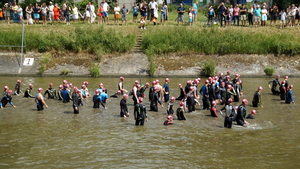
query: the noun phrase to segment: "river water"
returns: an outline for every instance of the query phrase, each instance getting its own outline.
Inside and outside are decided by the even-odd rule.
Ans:
[[[71,102],[67,104],[54,100],[45,100],[49,107],[41,112],[36,111],[34,99],[13,96],[13,103],[18,107],[14,108],[9,105],[0,110],[0,168],[131,168],[300,168],[300,162],[300,110],[298,100],[300,91],[298,86],[300,78],[290,78],[289,82],[294,85],[294,90],[295,105],[284,104],[277,96],[272,95],[267,86],[268,81],[273,78],[247,78],[243,80],[244,90],[244,97],[251,103],[253,94],[259,85],[263,86],[262,99],[264,107],[257,109],[256,119],[247,121],[251,123],[247,128],[234,125],[232,129],[223,128],[223,117],[214,118],[210,116],[210,112],[197,107],[195,112],[185,114],[187,121],[174,120],[175,126],[164,126],[163,123],[166,119],[166,108],[159,108],[159,112],[148,112],[149,121],[143,126],[134,126],[133,111],[133,102],[130,98],[127,102],[131,115],[128,119],[119,118],[119,104],[120,98],[110,98],[107,104],[108,109],[93,109],[91,97],[84,101],[84,106],[80,108],[80,115],[74,115]],[[65,79],[58,77],[6,77],[1,77],[0,86],[8,85],[12,90],[17,79],[22,79],[22,86],[23,92],[29,83],[34,83],[34,94],[38,87],[48,88],[48,83],[52,82],[56,88]],[[83,81],[89,81],[89,89],[92,94],[100,83],[104,83],[110,96],[117,91],[118,78],[65,78],[74,85],[80,86]],[[187,78],[171,78],[170,87],[172,96],[179,96],[177,84],[186,82]],[[127,90],[132,87],[135,78],[125,78],[124,86]],[[155,79],[147,78],[142,78],[142,83],[149,82]],[[246,109],[249,114],[253,108],[250,104]],[[147,98],[145,104],[149,107]],[[241,103],[233,103],[238,106]],[[161,78],[161,82],[165,80]]]

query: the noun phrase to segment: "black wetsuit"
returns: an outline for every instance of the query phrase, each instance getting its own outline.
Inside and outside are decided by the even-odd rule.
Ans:
[[[211,111],[211,116],[214,117],[218,117],[217,112],[216,106],[211,106],[210,113]]]
[[[167,120],[162,124],[167,125],[173,125],[173,122]]]
[[[253,107],[257,107],[262,105],[261,98],[261,93],[257,91],[254,93],[254,94],[252,102],[253,106]]]
[[[136,125],[144,125],[145,118],[147,118],[146,106],[142,104],[139,103],[135,105],[134,110],[134,116],[136,120],[135,126]]]
[[[20,85],[17,83],[15,86],[15,93],[13,94],[19,95],[21,91],[20,90]]]
[[[167,114],[170,115],[171,113],[171,116],[174,112],[173,107],[174,103],[170,102],[168,103]]]
[[[278,80],[279,79],[274,79],[270,81],[269,81],[268,85],[269,84],[273,83],[272,84],[271,90],[274,95],[279,95],[280,93],[279,89],[278,91],[277,89],[277,85],[280,86],[280,84]]]
[[[148,87],[144,86],[140,88],[140,97],[145,97],[145,92],[147,88]]]
[[[236,117],[236,121],[238,125],[244,126],[245,124],[244,120],[246,116],[246,108],[242,103],[238,108],[237,114]]]
[[[233,84],[234,89],[236,93],[235,94],[234,96],[233,94],[234,98],[234,102],[239,102],[241,88],[240,84],[234,83],[236,84]]]
[[[247,114],[249,115],[245,118],[248,119],[255,119],[255,117],[251,114]]]
[[[63,100],[61,93],[62,90],[58,90],[57,89],[56,94],[58,100]]]
[[[7,95],[6,95],[2,97],[1,101],[0,106],[2,105],[4,107],[8,104],[6,103],[10,103],[10,105],[12,105],[14,104],[10,101],[12,101],[12,97]]]
[[[221,109],[221,110],[225,110],[226,112],[224,122],[224,127],[229,128],[233,127],[232,126],[233,116],[235,115],[235,111],[233,106],[231,105],[226,105],[226,106]]]
[[[215,86],[211,85],[209,85],[209,90],[208,88],[209,94],[209,98],[211,104],[213,100],[214,102],[216,99]]]
[[[78,97],[77,93],[73,92],[72,94],[73,106],[74,114],[79,114],[79,95]],[[77,109],[78,110],[75,109],[76,107]]]
[[[285,100],[286,96],[286,93],[287,91],[284,84],[283,84],[281,85],[280,86],[280,98],[281,100]]]
[[[222,88],[221,86],[219,90],[220,96],[220,100],[221,100],[223,101],[219,104],[224,105],[226,101],[225,102],[226,96],[226,91],[225,87]]]
[[[44,96],[44,98],[47,94],[48,95],[48,99],[57,99],[56,92],[57,91],[53,88],[49,88],[45,91]]]
[[[188,112],[196,111],[195,110],[195,100],[194,93],[192,92],[188,92],[190,93],[187,93],[186,103],[188,108]]]
[[[133,92],[133,97],[132,98],[134,102],[134,107],[137,103],[138,105],[138,97],[140,97],[140,90],[136,87],[137,88],[136,93],[137,99],[134,94]]]
[[[184,115],[184,109],[179,107],[176,112],[176,114],[178,118],[178,120],[186,120],[185,116]]]
[[[149,95],[148,95],[150,102],[153,98],[152,99],[153,94],[151,94],[155,92],[154,89],[155,91],[155,87],[150,87],[149,91]]]
[[[124,114],[127,118],[128,116],[128,111],[127,104],[125,99],[121,99],[120,104],[120,117],[124,117]]]
[[[93,103],[93,108],[100,108],[100,103],[105,109],[105,106],[101,100],[100,97],[100,95],[94,95],[93,97],[93,101],[94,105]],[[80,101],[79,102],[79,106],[81,103],[81,99],[79,99]]]
[[[180,95],[177,99],[176,97],[176,100],[181,100],[185,98],[185,92],[183,88],[180,88]]]
[[[24,97],[27,98],[35,98],[31,93],[32,88],[27,88],[24,94]]]
[[[151,94],[150,109],[150,111],[153,111],[158,112],[158,108],[157,103],[161,104],[160,99],[159,101],[158,93],[155,92]]]

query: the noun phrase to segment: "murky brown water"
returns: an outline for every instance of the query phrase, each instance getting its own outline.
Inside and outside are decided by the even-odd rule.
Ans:
[[[0,111],[0,168],[130,168],[300,168],[300,158],[300,114],[299,87],[300,79],[289,78],[290,84],[294,84],[294,90],[295,105],[288,105],[279,100],[279,96],[271,95],[266,83],[272,78],[243,79],[244,85],[244,97],[251,102],[253,94],[259,84],[264,87],[262,96],[264,107],[259,109],[255,120],[247,120],[252,124],[246,128],[234,125],[232,129],[223,128],[223,117],[213,118],[209,116],[211,112],[198,109],[195,113],[186,113],[186,121],[174,120],[175,125],[171,126],[162,125],[166,118],[166,109],[160,108],[159,112],[148,112],[149,120],[143,127],[134,127],[134,120],[132,116],[127,119],[120,119],[119,114],[119,99],[112,98],[107,102],[108,109],[93,109],[91,97],[85,101],[84,106],[80,108],[80,115],[74,115],[71,103],[65,104],[55,100],[46,100],[49,108],[41,112],[36,111],[34,99],[24,99],[20,96],[13,96],[13,103],[18,107],[14,108],[9,105]],[[23,92],[29,83],[34,83],[34,92],[39,87],[47,88],[51,81],[56,87],[62,83],[63,78],[53,77],[1,77],[0,87],[6,85],[13,89],[17,79],[21,79]],[[117,89],[118,78],[68,78],[66,79],[79,87],[83,81],[89,81],[89,90],[93,92],[101,81],[108,90],[109,95],[113,94]],[[171,78],[171,96],[179,96],[177,84],[186,82],[187,79]],[[126,77],[124,85],[127,90],[132,86],[135,79]],[[133,109],[132,105],[133,101],[129,99],[129,109],[132,115]],[[142,78],[142,83],[149,82],[155,79]],[[249,105],[247,109],[249,114],[253,108]]]

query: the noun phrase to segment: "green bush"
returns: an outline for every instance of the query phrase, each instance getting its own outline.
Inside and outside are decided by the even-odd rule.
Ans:
[[[98,77],[100,74],[100,69],[98,65],[94,64],[93,64],[89,70],[92,77]]]
[[[273,67],[269,65],[265,67],[267,68],[264,69],[265,74],[270,76],[274,74],[275,72],[275,71],[274,67]]]
[[[40,58],[39,63],[40,67],[38,69],[39,72],[37,73],[41,75],[47,70],[47,65],[50,61],[51,59],[51,55],[48,53],[46,53]]]
[[[201,74],[208,77],[210,76],[214,76],[215,74],[216,69],[215,71],[216,64],[214,60],[208,60],[206,61],[198,64],[202,70]]]
[[[149,58],[150,64],[149,75],[153,77],[156,69],[156,65],[153,59],[154,58],[150,56],[150,60]]]

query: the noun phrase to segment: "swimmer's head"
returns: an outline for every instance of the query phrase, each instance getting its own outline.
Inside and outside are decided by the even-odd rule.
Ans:
[[[43,88],[38,88],[38,91],[41,92],[43,91]]]
[[[171,102],[173,102],[177,99],[175,97],[171,97]]]
[[[96,90],[95,93],[98,94],[100,93],[100,90]]]
[[[242,102],[244,104],[248,104],[248,100],[247,99],[243,99]]]
[[[171,79],[167,78],[166,77],[165,82],[169,82],[170,80]]]
[[[17,80],[17,83],[21,83],[21,80]]]
[[[184,106],[184,102],[180,102],[180,106]]]
[[[142,103],[143,102],[143,98],[141,96],[139,99],[139,103]]]
[[[259,86],[258,89],[258,91],[261,91],[263,89],[262,86]]]
[[[154,81],[156,80],[152,81],[152,85],[156,85],[156,81]]]
[[[256,110],[252,110],[251,113],[253,115],[257,114],[256,113]]]
[[[148,82],[144,85],[147,87],[151,86],[150,85]]]
[[[121,76],[120,79],[122,81],[124,81],[124,77]]]
[[[232,103],[233,99],[232,101],[232,98],[229,98],[228,101],[228,103]]]

